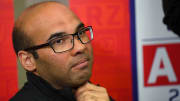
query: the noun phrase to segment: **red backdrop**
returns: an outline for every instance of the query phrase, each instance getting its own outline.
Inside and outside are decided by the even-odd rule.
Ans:
[[[13,4],[12,0],[0,0],[0,101],[8,101],[9,97],[11,97],[17,90],[17,74],[16,61],[16,57],[13,50],[12,45],[11,35],[12,31],[13,23],[14,19],[13,12]]]
[[[129,0],[72,0],[70,2],[70,6],[78,15],[86,25],[92,25],[94,30],[95,35],[93,40],[94,54],[94,59],[95,57],[94,64],[93,75],[91,79],[92,82],[97,83],[105,87],[113,98],[117,101],[132,101],[132,84],[131,71],[130,38],[130,19]],[[13,95],[17,90],[17,74],[16,61],[16,57],[12,48],[12,42],[11,36],[14,19],[13,18],[13,4],[12,0],[0,0],[0,46],[1,46],[0,53],[1,60],[0,67],[1,72],[0,73],[0,101],[7,101],[9,97]]]
[[[92,25],[94,30],[95,35],[93,40],[94,56],[95,60],[94,61],[93,71],[93,75],[91,79],[94,83],[99,83],[100,85],[105,87],[113,98],[117,101],[132,101],[132,85],[131,72],[131,68],[130,41],[130,19],[129,0],[70,0],[70,6],[86,25]]]

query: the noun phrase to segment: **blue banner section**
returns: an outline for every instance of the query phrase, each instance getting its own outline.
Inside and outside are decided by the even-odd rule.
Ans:
[[[132,67],[131,65],[132,69],[132,85],[133,97],[133,101],[138,101],[138,88],[137,73],[137,64],[136,49],[136,23],[135,18],[136,20],[135,15],[135,0],[130,0],[130,15],[131,29],[130,28],[131,32],[131,57]]]

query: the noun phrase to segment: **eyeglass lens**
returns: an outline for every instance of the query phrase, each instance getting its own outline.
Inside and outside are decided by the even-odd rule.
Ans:
[[[73,35],[66,35],[62,37],[59,37],[55,39],[50,42],[51,44],[51,46],[55,52],[61,52],[66,51],[72,49],[74,44],[73,42],[74,38],[73,40]],[[91,41],[93,38],[92,28],[91,27],[87,27],[78,32],[78,37],[79,37],[82,44],[85,44]]]

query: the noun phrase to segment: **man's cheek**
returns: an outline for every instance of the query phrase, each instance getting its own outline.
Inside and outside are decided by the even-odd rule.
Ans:
[[[88,53],[90,56],[93,55],[93,49],[91,44],[88,44],[87,47]]]

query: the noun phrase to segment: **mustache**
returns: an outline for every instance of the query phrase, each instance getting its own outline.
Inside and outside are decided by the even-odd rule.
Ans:
[[[77,65],[86,61],[89,61],[90,60],[90,56],[85,54],[81,54],[83,55],[79,55],[73,58],[73,59],[70,63],[70,68],[72,68]]]

